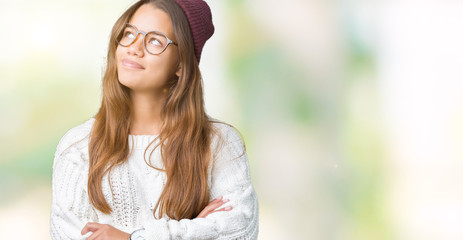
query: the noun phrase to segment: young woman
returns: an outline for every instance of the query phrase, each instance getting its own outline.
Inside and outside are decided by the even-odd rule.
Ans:
[[[69,130],[61,139],[57,147],[53,164],[52,197],[50,232],[52,239],[218,239],[256,239],[258,234],[258,199],[250,179],[249,165],[244,144],[238,131],[231,125],[211,118],[205,113],[200,70],[198,66],[204,44],[212,35],[214,31],[210,9],[203,0],[154,0],[137,2],[121,15],[113,27],[110,39],[105,73],[103,79],[103,94],[101,106],[96,115],[85,122]]]

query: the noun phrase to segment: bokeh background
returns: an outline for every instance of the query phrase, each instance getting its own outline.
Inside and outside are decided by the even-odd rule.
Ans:
[[[203,73],[206,105],[209,115],[232,124],[240,130],[247,146],[252,180],[259,197],[260,211],[260,239],[382,240],[391,239],[410,240],[463,239],[463,13],[463,1],[439,0],[420,1],[402,0],[289,0],[285,1],[269,0],[210,0],[216,32],[205,46],[200,67]],[[59,140],[66,131],[92,117],[98,109],[101,97],[101,79],[111,27],[120,14],[134,1],[116,0],[108,1],[0,0],[0,239],[48,239],[53,155]]]

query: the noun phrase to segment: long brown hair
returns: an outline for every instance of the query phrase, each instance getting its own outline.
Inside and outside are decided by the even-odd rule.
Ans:
[[[138,1],[123,13],[113,26],[108,47],[107,62],[102,84],[103,94],[101,106],[96,115],[90,137],[89,150],[89,158],[88,193],[91,204],[103,213],[108,214],[113,212],[102,193],[102,180],[104,175],[111,172],[112,168],[126,162],[130,153],[130,149],[128,141],[131,123],[131,102],[129,89],[123,85],[119,83],[115,58],[117,44],[116,40],[121,36],[124,24],[128,22],[138,8],[145,4],[150,4],[166,12],[172,21],[173,31],[178,43],[179,59],[181,70],[180,76],[169,79],[167,85],[168,93],[161,110],[161,116],[163,124],[160,133],[150,145],[159,138],[159,142],[155,148],[161,146],[161,155],[165,170],[153,166],[145,160],[147,164],[153,168],[166,173],[167,179],[165,186],[153,212],[160,206],[159,216],[166,214],[172,219],[195,218],[210,201],[209,187],[207,183],[208,169],[212,154],[210,149],[212,134],[219,133],[213,126],[212,122],[220,122],[209,117],[205,112],[202,88],[202,78],[195,55],[191,32],[187,19],[182,10],[173,0],[153,0],[151,1]],[[145,150],[145,156],[147,151],[149,146]]]

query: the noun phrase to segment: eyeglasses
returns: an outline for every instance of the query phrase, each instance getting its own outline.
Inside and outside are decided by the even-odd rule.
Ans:
[[[118,44],[122,46],[127,47],[134,43],[138,36],[138,34],[143,34],[143,44],[146,51],[151,54],[155,55],[160,54],[165,51],[166,48],[171,44],[178,45],[170,39],[163,33],[158,31],[154,31],[146,32],[140,31],[134,26],[128,23],[127,22],[122,35],[117,39]]]

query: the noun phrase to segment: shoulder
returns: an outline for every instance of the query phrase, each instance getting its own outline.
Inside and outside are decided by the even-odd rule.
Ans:
[[[57,156],[63,154],[68,149],[72,146],[81,145],[86,146],[84,145],[88,145],[88,139],[95,119],[93,117],[78,125],[73,127],[66,132],[60,140],[58,144],[56,149],[55,156]]]
[[[240,131],[233,125],[223,122],[218,121],[213,123],[213,132],[216,133],[212,138],[211,153],[212,151],[212,161],[210,167],[211,183],[216,186],[222,186],[227,183],[238,183],[249,182],[250,174],[249,164],[247,154],[246,146]]]
[[[212,121],[211,119],[213,130],[213,142],[217,141],[234,142],[239,141],[244,142],[241,134],[239,130],[234,126],[228,123],[214,119]]]
[[[211,145],[213,150],[214,156],[220,152],[223,154],[241,153],[237,155],[242,155],[246,150],[245,142],[240,131],[234,126],[228,123],[214,119],[211,120],[212,124],[212,136]]]

